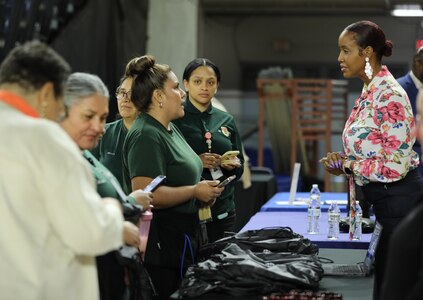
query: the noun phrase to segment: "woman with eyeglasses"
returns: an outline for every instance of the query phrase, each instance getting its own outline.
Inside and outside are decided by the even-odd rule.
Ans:
[[[121,82],[116,92],[117,103],[119,114],[121,118],[105,125],[106,130],[97,147],[90,152],[105,166],[107,167],[118,180],[121,185],[123,185],[122,172],[122,146],[128,131],[139,114],[139,111],[131,100],[131,86],[134,78],[125,72],[124,76],[122,77]]]
[[[198,244],[197,237],[199,222],[198,212],[200,203],[210,204],[223,192],[224,188],[217,187],[218,181],[201,181],[202,165],[200,158],[187,143],[181,133],[172,121],[184,116],[184,101],[185,93],[180,87],[178,79],[169,66],[156,63],[154,57],[147,55],[132,60],[128,65],[128,70],[134,77],[131,99],[142,112],[135,121],[125,140],[123,148],[123,163],[124,185],[127,192],[136,189],[144,188],[158,175],[166,175],[166,184],[158,187],[154,192],[154,205],[153,214],[145,256],[145,265],[159,295],[156,299],[167,299],[179,286],[187,267],[195,261],[195,256]]]

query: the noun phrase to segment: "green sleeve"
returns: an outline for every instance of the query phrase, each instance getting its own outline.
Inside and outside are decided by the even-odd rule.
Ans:
[[[166,163],[164,150],[157,140],[155,136],[145,135],[141,134],[138,138],[134,138],[128,148],[128,165],[129,175],[131,179],[135,177],[148,177],[153,178],[159,174],[166,174]]]

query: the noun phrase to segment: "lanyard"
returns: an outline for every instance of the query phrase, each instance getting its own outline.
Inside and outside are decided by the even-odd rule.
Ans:
[[[28,105],[24,99],[10,92],[4,90],[0,90],[0,101],[1,101],[18,110],[26,115],[36,118],[38,118],[39,117],[39,113],[33,108],[29,105]]]
[[[122,200],[124,202],[128,202],[127,199],[127,197],[121,187],[116,178],[112,175],[110,171],[106,170],[99,169],[99,171],[102,175],[106,177],[106,181],[107,179],[112,185],[119,196]],[[90,164],[96,168],[98,168],[97,167],[93,159],[87,155],[86,155],[84,151],[83,155],[88,161]]]
[[[205,120],[201,118],[201,119],[205,133],[204,134],[204,138],[206,139],[206,143],[208,148],[208,152],[211,153],[212,145],[211,147],[212,141],[212,135],[206,124]]]
[[[351,174],[348,179],[349,181],[349,202],[350,206],[349,219],[349,239],[352,240],[354,235],[355,228],[355,224],[356,218],[355,220],[356,214],[356,194],[355,187],[354,176],[355,175]]]

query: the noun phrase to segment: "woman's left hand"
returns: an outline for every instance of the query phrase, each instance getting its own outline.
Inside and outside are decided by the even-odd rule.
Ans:
[[[230,160],[220,164],[221,167],[229,171],[233,170],[233,169],[241,167],[240,159],[237,157],[234,158]]]
[[[134,191],[129,195],[132,196],[134,199],[135,197],[136,202],[143,207],[143,211],[145,211],[150,208],[151,208],[151,204],[153,201],[153,194],[150,192],[144,192],[143,190],[139,189]]]

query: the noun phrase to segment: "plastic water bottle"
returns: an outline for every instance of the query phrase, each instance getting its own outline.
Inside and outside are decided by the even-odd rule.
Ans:
[[[310,234],[318,234],[319,232],[319,222],[321,213],[320,204],[320,191],[317,184],[313,184],[310,194],[310,200],[307,213],[308,215],[308,224],[307,228],[308,228],[307,232]]]
[[[362,231],[362,209],[358,201],[356,201],[355,210],[355,220],[354,225],[353,240],[359,240],[361,239]]]
[[[340,210],[338,206],[337,202],[332,202],[329,207],[328,212],[328,236],[327,234],[328,239],[334,239],[334,240],[339,238],[339,230],[340,214]]]
[[[147,244],[151,221],[153,217],[153,212],[152,214],[151,210],[146,210],[148,211],[143,212],[140,218],[138,225],[139,229],[140,239],[139,249],[143,259],[145,254]]]

